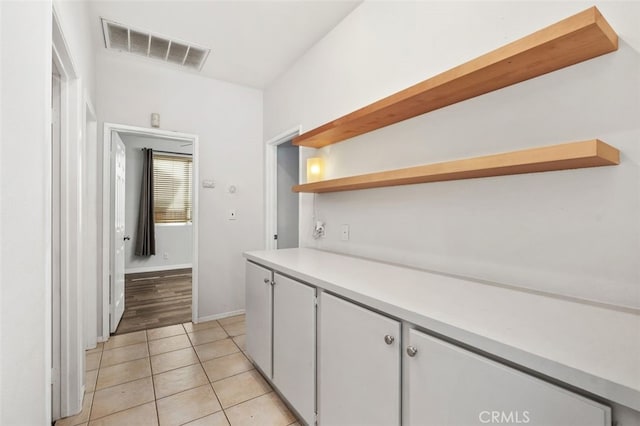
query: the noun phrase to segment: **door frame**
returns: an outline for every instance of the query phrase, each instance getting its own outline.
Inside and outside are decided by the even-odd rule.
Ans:
[[[83,100],[84,106],[82,124],[84,138],[83,155],[85,161],[83,165],[83,182],[84,186],[83,195],[84,210],[83,223],[84,239],[83,252],[88,254],[83,263],[84,301],[85,310],[84,315],[84,350],[91,349],[97,346],[98,337],[97,316],[97,295],[101,274],[100,268],[101,264],[99,249],[99,225],[100,217],[98,187],[99,181],[100,159],[97,115],[89,96],[88,90],[85,88]]]
[[[301,134],[302,126],[298,126],[285,131],[266,142],[265,147],[265,243],[265,249],[270,250],[277,249],[277,244],[273,237],[277,232],[277,149],[279,145],[290,141],[297,136]]]
[[[59,300],[56,295],[52,301],[52,309],[57,310],[53,321],[59,321],[59,327],[54,326],[52,330],[52,355],[59,357],[53,365],[52,375],[59,378],[59,383],[53,387],[59,392],[59,398],[53,398],[57,406],[52,408],[52,417],[57,416],[64,417],[77,413],[81,410],[84,396],[84,381],[85,363],[83,323],[83,289],[81,275],[83,260],[82,208],[81,180],[83,135],[81,134],[83,101],[82,85],[60,22],[56,7],[52,6],[52,56],[60,75],[60,133],[59,160],[51,159],[59,162],[60,178],[60,206],[59,217],[52,220],[60,220],[59,241],[51,241],[60,247],[59,269],[60,273],[60,284],[52,290],[54,295],[59,294]]]
[[[110,283],[109,278],[112,273],[111,266],[111,255],[112,251],[110,234],[112,205],[111,204],[111,148],[111,132],[118,132],[189,142],[193,143],[192,166],[192,201],[193,205],[192,220],[193,246],[192,271],[192,321],[197,323],[198,313],[198,255],[199,195],[198,188],[199,176],[198,135],[157,129],[140,127],[106,122],[103,125],[103,152],[102,227],[102,304],[99,308],[102,320],[102,332],[101,341],[107,341],[110,335],[109,308]]]

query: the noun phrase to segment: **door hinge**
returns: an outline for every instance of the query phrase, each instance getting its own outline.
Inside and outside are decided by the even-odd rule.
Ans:
[[[314,306],[316,306],[317,308],[318,304],[318,296],[314,296]]]
[[[273,237],[274,240],[278,240],[278,235],[276,234],[274,234]]]
[[[317,412],[313,413],[315,414],[314,416],[315,424],[318,424],[319,422],[319,416]]]

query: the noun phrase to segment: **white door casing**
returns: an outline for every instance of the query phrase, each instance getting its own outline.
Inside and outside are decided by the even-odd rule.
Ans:
[[[51,225],[52,234],[51,245],[52,260],[51,264],[52,280],[52,363],[51,369],[52,373],[51,381],[52,385],[52,419],[55,420],[61,417],[61,310],[61,240],[60,231],[61,193],[60,152],[61,136],[60,132],[61,86],[61,77],[54,59],[52,69],[52,115],[51,126],[52,130],[51,149],[52,156],[51,169],[51,198],[52,202]]]
[[[277,233],[278,226],[277,217],[278,202],[277,197],[278,190],[277,187],[278,182],[277,177],[277,157],[278,145],[288,142],[301,133],[301,125],[292,129],[286,131],[266,142],[265,153],[265,249],[277,249],[277,241],[273,238]],[[301,147],[300,152],[304,150],[314,151],[313,149]]]
[[[114,180],[114,189],[113,194],[114,198],[113,225],[113,274],[111,278],[110,311],[110,332],[115,332],[124,312],[125,304],[124,290],[125,248],[125,183],[126,149],[124,144],[117,133],[113,131],[112,138],[112,169]]]

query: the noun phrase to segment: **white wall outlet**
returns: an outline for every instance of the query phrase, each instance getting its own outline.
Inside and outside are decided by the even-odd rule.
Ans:
[[[215,181],[213,180],[203,180],[202,183],[202,187],[205,188],[215,188]]]
[[[341,226],[341,240],[344,241],[348,241],[349,239],[350,233],[350,229],[348,224],[344,224],[342,225]]]
[[[166,252],[163,253],[163,258],[164,260],[168,260],[169,258],[169,254]]]
[[[237,213],[235,209],[230,209],[228,212],[228,220],[236,220],[237,218]]]

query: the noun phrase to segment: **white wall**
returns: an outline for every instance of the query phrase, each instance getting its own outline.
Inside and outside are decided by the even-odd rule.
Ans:
[[[0,170],[1,213],[0,229],[2,302],[0,308],[0,424],[45,424],[51,421],[51,162],[50,132],[52,21],[52,6],[50,2],[0,2],[1,15],[0,82],[1,161]],[[76,20],[85,19],[84,5],[56,3],[56,9],[78,79],[71,83],[74,97],[69,99],[71,115],[67,117],[70,128],[68,134],[70,160],[74,160],[72,175],[77,176],[82,160],[79,147],[81,118],[84,107],[82,77],[90,82],[93,72],[91,51],[83,40],[91,36],[76,26]],[[84,366],[83,361],[81,292],[78,279],[68,282],[71,299],[63,301],[66,317],[74,327],[67,330],[63,343],[69,377],[63,389],[66,409],[74,410],[80,406]],[[71,208],[77,208],[81,200],[82,187],[71,186],[74,190]],[[77,251],[77,234],[64,235]],[[79,268],[71,267],[68,273],[79,278]]]
[[[640,307],[640,147],[637,142],[640,137],[640,4],[604,2],[597,5],[622,39],[616,52],[322,149],[319,154],[326,158],[328,178],[463,158],[565,142],[599,138],[621,150],[621,166],[437,183],[317,195],[315,204],[319,219],[327,222],[327,237],[317,242],[310,238],[314,197],[303,194],[300,224],[303,245],[356,255],[625,306]],[[265,91],[265,140],[300,123],[306,131],[589,7],[592,3],[564,2],[364,2]],[[340,242],[339,225],[351,224],[351,240]]]
[[[95,101],[95,59],[93,39],[96,33],[92,27],[100,23],[94,22],[89,13],[89,3],[85,1],[54,0],[53,2],[55,11],[64,32],[65,40],[67,42],[69,50],[73,58],[75,68],[82,81],[84,88],[86,88],[90,99]]]
[[[263,196],[262,91],[209,79],[175,70],[164,65],[106,54],[98,57],[98,107],[102,121],[148,127],[151,112],[161,113],[161,129],[195,134],[199,135],[199,152],[194,153],[199,157],[200,179],[212,179],[216,181],[216,188],[204,189],[199,185],[199,261],[198,316],[203,318],[244,309],[244,267],[242,251],[263,248]],[[229,209],[237,209],[237,221],[228,221],[227,215]],[[226,188],[233,183],[239,190],[234,194],[227,193]]]
[[[46,2],[0,2],[0,154],[0,287],[1,295],[0,316],[0,424],[50,424],[51,408],[50,374],[51,362],[51,230],[50,226],[51,202],[50,180],[51,172],[50,132],[51,78],[51,4]]]
[[[175,152],[192,153],[192,145],[181,147],[185,142],[123,134],[121,136],[126,148],[125,216],[125,234],[131,236],[131,240],[127,241],[125,247],[125,273],[131,273],[173,269],[191,267],[193,252],[192,224],[155,224],[156,244],[156,256],[140,257],[135,255],[135,251],[142,175],[143,155],[141,148],[147,148]],[[167,259],[163,258],[166,252]]]

